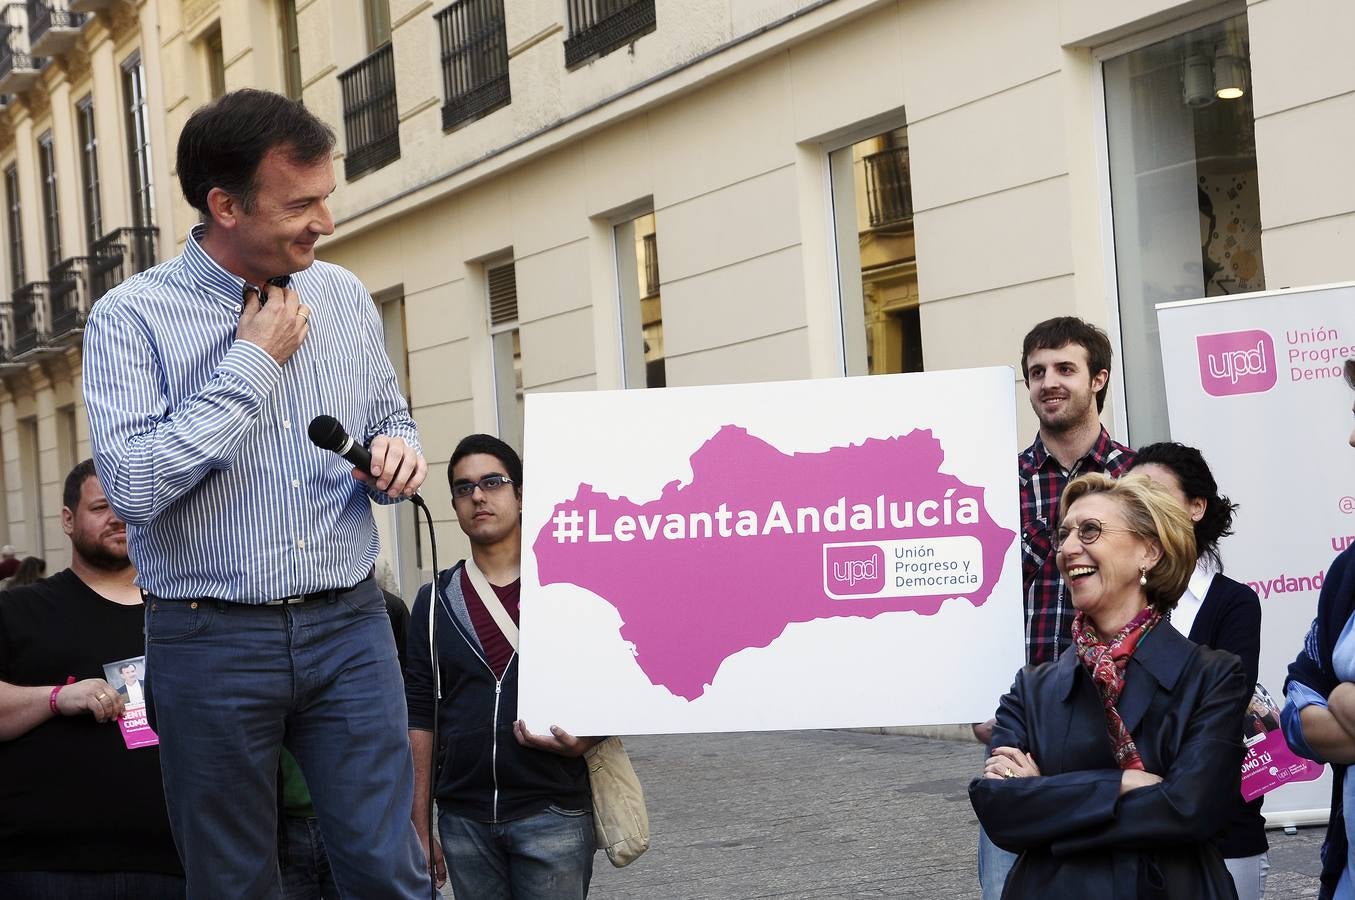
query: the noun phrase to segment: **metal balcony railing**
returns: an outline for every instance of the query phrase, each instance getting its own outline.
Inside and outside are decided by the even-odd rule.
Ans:
[[[568,0],[569,35],[565,42],[565,61],[567,67],[573,67],[610,52],[633,41],[639,37],[656,29],[655,0]]]
[[[13,356],[18,357],[38,350],[44,342],[43,320],[47,286],[46,282],[29,282],[12,293],[12,306],[14,325]]]
[[[9,94],[23,93],[33,86],[40,74],[38,63],[30,52],[27,31],[27,15],[25,7],[17,2],[0,6],[0,18],[4,19],[0,26],[0,93]]]
[[[393,51],[391,44],[386,44],[362,61],[339,76],[342,93],[347,151],[345,159],[345,177],[350,180],[386,165],[400,157],[399,130]]]
[[[67,8],[64,0],[26,0],[29,45],[31,54],[36,57],[47,57],[60,55],[70,50],[78,39],[79,32],[84,22],[84,16]]]
[[[442,73],[445,102],[441,112],[444,130],[479,118],[510,103],[507,49],[503,0],[458,0],[435,15],[440,35]]]
[[[48,291],[48,308],[50,312],[48,334],[50,342],[56,343],[82,329],[89,311],[88,257],[71,257],[49,270]]]
[[[869,212],[869,221],[872,228],[883,227],[911,220],[913,215],[910,176],[907,148],[892,148],[863,157]]]
[[[156,263],[156,244],[158,229],[152,226],[117,228],[91,244],[87,267],[88,279],[88,296],[91,304],[130,276],[150,268]]]

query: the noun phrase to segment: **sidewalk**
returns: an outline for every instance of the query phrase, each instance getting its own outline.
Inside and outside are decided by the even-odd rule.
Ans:
[[[976,821],[965,788],[981,764],[981,747],[972,743],[840,731],[815,731],[721,735],[627,738],[626,743],[646,790],[654,836],[652,850],[626,870],[613,869],[602,854],[597,855],[591,898],[823,898],[828,897],[979,898],[975,869]],[[1308,828],[1293,836],[1270,832],[1272,866],[1266,897],[1293,900],[1317,896],[1318,853],[1324,829]]]

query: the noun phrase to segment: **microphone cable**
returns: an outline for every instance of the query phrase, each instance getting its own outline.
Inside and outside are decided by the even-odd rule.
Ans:
[[[439,739],[438,723],[440,704],[442,698],[440,672],[435,632],[439,573],[437,558],[435,529],[431,512],[422,497],[416,493],[410,499],[414,506],[422,511],[427,522],[432,563],[432,575],[430,586],[428,621],[430,664],[433,687],[432,739],[429,756],[427,797],[428,801],[428,847],[426,852],[432,900],[441,900],[433,858],[434,841],[439,839],[435,834],[436,806],[435,793],[437,777],[436,764]]]

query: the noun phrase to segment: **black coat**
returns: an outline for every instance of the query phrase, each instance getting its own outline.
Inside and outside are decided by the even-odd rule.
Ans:
[[[1259,665],[1261,614],[1260,600],[1251,588],[1220,573],[1216,573],[1192,625],[1188,637],[1192,642],[1218,650],[1224,650],[1239,656],[1249,684],[1254,691]],[[1225,859],[1256,856],[1269,850],[1262,811],[1263,797],[1248,803],[1238,794],[1229,826],[1214,839]]]
[[[1234,655],[1197,646],[1163,623],[1143,638],[1126,669],[1126,685],[1117,708],[1135,740],[1147,771],[1163,776],[1164,782],[1119,796],[1121,772],[1115,761],[1096,685],[1072,651],[1055,662],[1023,668],[999,707],[991,747],[1014,746],[1032,754],[1043,775],[1034,778],[976,779],[970,784],[970,799],[986,832],[997,845],[1020,855],[1003,892],[1004,900],[1023,898],[1176,898],[1199,900],[1236,897],[1233,882],[1212,839],[1229,821],[1240,786],[1240,766],[1244,753],[1239,724],[1251,696],[1241,664]]]

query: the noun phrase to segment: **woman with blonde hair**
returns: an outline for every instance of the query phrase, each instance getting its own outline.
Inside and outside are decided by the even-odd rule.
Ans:
[[[1004,900],[1040,897],[1235,898],[1233,883],[1212,838],[1228,823],[1240,785],[1241,720],[1251,693],[1239,660],[1231,654],[1196,646],[1162,621],[1184,591],[1197,562],[1192,522],[1179,503],[1161,486],[1138,474],[1115,480],[1097,473],[1073,479],[1062,496],[1059,525],[1053,537],[1058,565],[1075,608],[1073,648],[1056,661],[1022,669],[998,709],[990,755],[982,775],[970,785],[970,799],[984,828],[996,844],[1020,855],[1003,892]]]

